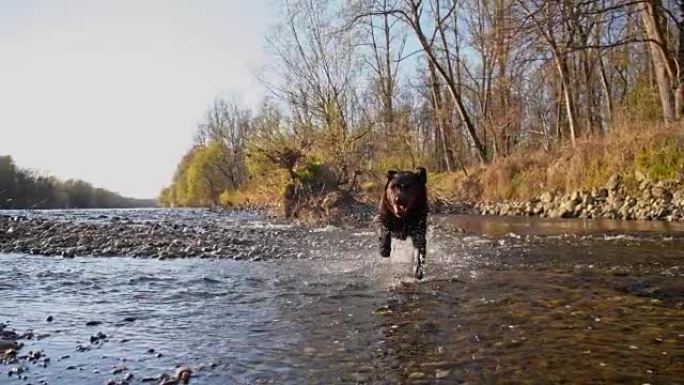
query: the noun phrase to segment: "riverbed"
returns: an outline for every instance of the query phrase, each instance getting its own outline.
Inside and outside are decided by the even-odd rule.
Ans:
[[[110,232],[125,226],[176,229],[179,233],[204,234],[218,231],[233,240],[219,252],[203,251],[198,256],[136,255],[133,246],[120,256],[45,256],[13,251],[0,254],[0,321],[18,332],[33,330],[19,354],[42,350],[50,361],[0,364],[0,384],[105,384],[109,381],[157,384],[159,376],[182,364],[194,370],[190,383],[207,384],[542,384],[557,383],[580,384],[684,384],[684,225],[678,223],[563,220],[504,217],[458,216],[433,217],[429,233],[426,278],[421,283],[411,278],[413,253],[408,242],[396,242],[391,259],[378,257],[374,233],[370,228],[313,228],[277,223],[247,213],[212,213],[201,210],[75,210],[70,211],[2,212],[5,216],[45,222],[64,221],[67,227],[86,223],[96,239],[98,226],[108,226]],[[19,365],[27,369],[20,376],[7,374]],[[214,238],[202,235],[196,238],[208,243]]]

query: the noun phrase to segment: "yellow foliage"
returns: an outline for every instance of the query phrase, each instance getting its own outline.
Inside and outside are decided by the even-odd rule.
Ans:
[[[160,196],[160,203],[169,206],[207,206],[219,203],[222,192],[232,188],[232,182],[227,173],[230,167],[229,151],[220,143],[216,141],[211,141],[203,146],[195,146],[183,159],[179,165],[172,184]]]

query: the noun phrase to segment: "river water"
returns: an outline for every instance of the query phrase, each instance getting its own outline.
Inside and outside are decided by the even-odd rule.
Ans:
[[[134,374],[131,384],[171,372],[179,363],[194,369],[192,383],[203,384],[561,384],[684,384],[684,225],[649,222],[550,220],[503,217],[452,216],[433,218],[429,234],[426,278],[420,283],[411,278],[412,256],[409,243],[397,243],[390,260],[378,257],[371,229],[296,228],[296,236],[328,240],[311,245],[301,242],[307,257],[256,262],[189,258],[177,260],[79,257],[71,259],[0,253],[0,320],[19,332],[31,328],[38,337],[27,341],[21,352],[43,350],[52,360],[45,366],[26,364],[26,381],[6,375],[13,365],[0,365],[0,384],[104,384],[111,379],[121,381],[125,372]],[[252,221],[264,224],[255,216],[241,216],[234,226],[248,226]],[[77,218],[77,213],[55,212],[40,215]],[[163,211],[166,221],[176,215],[186,217],[188,212]],[[108,336],[91,344],[90,337],[99,333]],[[154,218],[155,210],[143,213]],[[88,321],[102,322],[88,327]]]

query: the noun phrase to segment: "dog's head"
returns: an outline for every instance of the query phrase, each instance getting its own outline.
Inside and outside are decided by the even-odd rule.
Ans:
[[[427,173],[425,168],[419,167],[416,172],[391,170],[387,172],[387,182],[385,188],[385,193],[387,201],[392,212],[397,218],[402,218],[416,206],[421,200],[426,200],[426,191]]]

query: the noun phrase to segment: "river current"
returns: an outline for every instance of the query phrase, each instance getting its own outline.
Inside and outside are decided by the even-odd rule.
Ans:
[[[0,384],[106,384],[108,380],[122,381],[124,374],[132,373],[131,384],[172,372],[178,364],[193,368],[192,384],[578,384],[684,384],[684,224],[641,222],[559,220],[500,217],[453,216],[433,218],[429,233],[426,279],[420,282],[411,278],[413,253],[408,242],[398,242],[390,259],[378,257],[372,229],[290,228],[293,237],[323,239],[312,245],[302,241],[302,257],[265,261],[241,261],[193,258],[164,260],[123,257],[77,257],[73,259],[17,254],[0,254],[0,320],[16,331],[33,330],[35,337],[26,341],[21,352],[43,350],[51,360],[46,366],[26,364],[25,381],[7,374],[14,365],[0,365]],[[153,220],[162,214],[165,221],[192,217],[192,211],[123,210],[104,213]],[[30,214],[76,221],[97,217],[102,211],[58,211]],[[228,224],[259,229],[268,221],[244,215]]]

